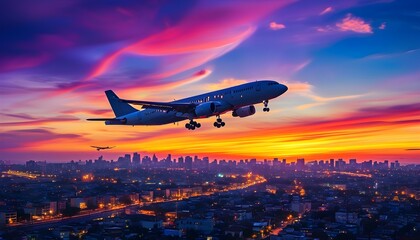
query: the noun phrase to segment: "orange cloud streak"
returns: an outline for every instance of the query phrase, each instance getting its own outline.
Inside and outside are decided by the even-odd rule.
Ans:
[[[419,142],[419,136],[415,133],[419,131],[420,115],[420,105],[413,104],[397,106],[389,108],[377,108],[365,109],[337,118],[325,120],[316,120],[310,119],[292,124],[272,124],[268,126],[256,125],[252,118],[239,120],[231,118],[225,120],[229,126],[237,126],[218,131],[210,126],[213,119],[203,120],[203,128],[198,131],[185,134],[182,127],[166,126],[158,133],[154,132],[126,138],[117,141],[124,143],[118,149],[129,151],[133,149],[146,149],[150,153],[171,153],[180,155],[189,154],[208,155],[213,157],[236,158],[246,158],[255,157],[261,159],[269,157],[307,157],[311,158],[336,157],[381,157],[381,159],[397,156],[413,159],[416,154],[405,151],[408,146],[412,146]],[[134,139],[143,139],[140,145]],[[194,144],[185,144],[193,141]]]

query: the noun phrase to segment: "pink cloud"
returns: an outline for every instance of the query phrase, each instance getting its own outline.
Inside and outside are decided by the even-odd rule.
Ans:
[[[322,15],[323,15],[333,11],[333,9],[331,6],[326,8],[319,14]]]
[[[276,23],[275,21],[271,21],[269,25],[270,29],[274,30],[278,30],[286,28],[286,26],[285,25],[280,23]]]
[[[147,92],[156,91],[163,91],[172,89],[199,81],[204,78],[210,75],[213,72],[209,69],[203,69],[199,71],[194,73],[190,76],[182,79],[177,79],[176,81],[168,82],[160,82],[162,83],[154,82],[147,82],[140,87],[129,88],[122,91],[120,93],[124,95],[134,95],[139,92],[149,91]]]
[[[256,29],[255,27],[249,27],[242,32],[236,36],[237,40],[222,46],[206,49],[199,50],[187,53],[181,54],[174,54],[168,55],[162,58],[161,63],[158,68],[156,73],[150,74],[148,77],[156,79],[160,79],[169,77],[185,71],[202,65],[208,62],[221,56],[235,48],[244,40],[254,33]]]
[[[341,22],[336,23],[336,28],[337,26],[340,31],[351,31],[359,33],[373,33],[372,31],[372,27],[362,19],[357,17],[352,16],[351,14],[347,14],[345,18],[340,21]]]
[[[384,21],[378,28],[382,30],[384,30],[386,28],[386,24]]]
[[[218,57],[231,50],[254,33],[258,20],[275,10],[286,5],[293,1],[271,1],[261,5],[258,1],[250,1],[239,5],[232,3],[217,5],[207,5],[203,3],[194,8],[187,16],[175,25],[141,39],[124,47],[110,54],[101,60],[86,79],[90,79],[101,75],[112,70],[112,66],[115,66],[119,58],[126,54],[134,55],[162,57],[164,62],[169,57],[174,57],[178,59],[184,59],[189,58],[193,60],[180,64],[175,62],[177,66],[169,66],[166,64],[162,64],[164,67],[163,71],[158,71],[154,77],[159,78],[169,77],[184,71],[198,66],[213,59]]]
[[[104,58],[91,73],[86,79],[91,79],[101,75],[110,70],[112,66],[115,66],[118,58],[125,54],[131,54],[149,56],[162,57],[162,68],[156,73],[148,76],[152,78],[165,78],[201,65],[213,59],[218,57],[231,50],[244,40],[254,33],[255,27],[251,26],[232,30],[226,29],[222,33],[223,28],[217,29],[215,26],[214,29],[207,28],[202,25],[203,29],[197,26],[195,33],[187,33],[187,29],[173,28],[135,43],[117,51]]]

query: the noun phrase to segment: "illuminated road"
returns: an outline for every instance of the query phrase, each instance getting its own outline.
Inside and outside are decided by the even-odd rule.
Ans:
[[[50,219],[46,219],[38,221],[34,221],[29,223],[16,223],[16,224],[7,226],[6,229],[14,229],[23,231],[41,229],[49,227],[57,227],[61,225],[64,225],[75,222],[81,222],[91,220],[97,218],[104,218],[124,212],[125,209],[128,208],[136,207],[158,203],[171,202],[181,201],[189,199],[191,197],[186,197],[179,199],[173,199],[141,203],[137,204],[128,205],[120,206],[116,206],[111,209],[105,209],[88,211],[84,211],[77,215],[69,217],[54,218]],[[252,186],[266,182],[265,178],[259,175],[255,175],[255,180],[250,180],[243,184],[236,186],[230,186],[213,192],[209,192],[203,193],[199,195],[191,196],[192,197],[209,196],[218,193],[223,193],[245,189]]]
[[[357,173],[352,172],[336,171],[326,171],[323,173],[330,174],[338,174],[345,175],[353,177],[359,177],[372,178],[372,174],[368,174],[356,172]]]
[[[27,173],[28,172],[17,171],[10,170],[2,172],[2,174],[13,176],[21,177],[31,179],[35,179],[40,176],[39,174]]]
[[[282,223],[281,226],[277,227],[278,228],[273,229],[269,235],[272,235],[277,236],[284,228],[293,223],[296,219],[297,218],[294,218],[290,215],[287,219],[287,220]]]

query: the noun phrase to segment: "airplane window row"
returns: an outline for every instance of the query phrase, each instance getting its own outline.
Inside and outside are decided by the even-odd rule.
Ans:
[[[161,109],[157,109],[149,112],[145,112],[145,115],[154,114],[152,113],[161,112],[166,112],[166,110]]]
[[[210,101],[210,97],[206,97],[208,98],[199,99],[191,101],[191,103],[199,103],[206,102]],[[254,87],[249,87],[247,88],[246,88],[238,90],[235,90],[232,92],[237,93],[247,91],[254,89]],[[227,92],[224,94],[215,95],[214,94],[213,99],[223,99],[225,94],[227,94],[231,92]]]
[[[210,101],[210,97],[206,97],[206,98],[194,100],[189,103],[199,103],[206,102]],[[214,95],[213,99],[217,99],[218,98],[223,99],[224,95],[225,94],[221,94],[217,95]]]
[[[247,88],[242,89],[238,90],[235,90],[234,93],[239,93],[240,92],[252,90],[254,87],[249,87]]]

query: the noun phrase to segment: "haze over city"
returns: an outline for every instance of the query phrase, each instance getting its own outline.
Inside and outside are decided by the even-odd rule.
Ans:
[[[2,98],[0,106],[0,159],[20,164],[30,160],[53,162],[64,162],[98,158],[98,153],[89,145],[118,146],[104,154],[107,159],[114,159],[126,153],[156,154],[164,158],[168,152],[175,156],[190,155],[208,156],[212,159],[258,159],[286,158],[289,162],[301,158],[316,160],[335,158],[382,161],[398,161],[402,164],[419,163],[420,122],[419,45],[420,41],[418,8],[415,1],[285,1],[198,1],[94,1],[89,3],[82,1],[15,1],[2,4],[5,11],[1,14],[2,32],[0,63],[0,89]],[[288,92],[270,102],[271,112],[262,112],[262,104],[256,105],[257,113],[247,118],[233,118],[229,113],[223,116],[227,126],[219,130],[212,126],[213,118],[202,120],[203,127],[198,131],[190,132],[183,127],[184,123],[159,126],[107,126],[99,122],[88,122],[84,119],[95,117],[114,117],[103,91],[111,88],[123,98],[156,101],[169,101],[261,79],[272,79],[288,86]]]

